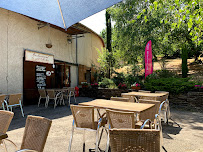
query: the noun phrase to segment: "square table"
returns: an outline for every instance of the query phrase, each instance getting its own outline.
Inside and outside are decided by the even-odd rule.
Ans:
[[[3,133],[0,133],[0,140],[4,139],[8,137],[8,135]]]
[[[155,105],[153,104],[137,103],[128,102],[116,101],[109,100],[103,99],[98,99],[91,101],[87,102],[79,103],[79,105],[88,106],[92,106],[98,109],[104,109],[119,110],[129,112],[134,112],[137,116],[137,120],[139,120],[139,118],[137,114],[139,114],[147,116],[151,115],[151,111],[154,111],[155,113]],[[155,116],[150,116],[153,117]],[[148,117],[147,119],[149,119]]]

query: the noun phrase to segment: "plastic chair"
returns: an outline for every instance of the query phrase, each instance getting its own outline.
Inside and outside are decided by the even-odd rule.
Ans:
[[[76,104],[75,92],[75,88],[71,87],[68,88],[69,96],[68,94],[69,100],[69,106],[70,104],[71,96],[73,96]]]
[[[69,147],[68,151],[70,152],[71,150],[72,141],[73,139],[74,129],[79,129],[84,131],[83,136],[83,152],[85,149],[85,132],[86,130],[91,131],[95,131],[96,133],[96,142],[95,151],[97,152],[99,148],[99,145],[102,134],[100,135],[100,140],[99,137],[99,130],[101,126],[102,128],[106,123],[107,122],[103,121],[103,117],[104,115],[97,121],[94,120],[94,107],[90,106],[84,106],[74,105],[70,105],[70,106],[73,116],[72,131],[69,144]],[[103,128],[102,129],[102,133],[103,133]]]
[[[2,133],[6,133],[8,129],[12,119],[14,115],[14,113],[9,111],[1,110],[0,111],[0,132]],[[8,139],[6,139],[2,140],[0,140],[0,146],[1,144],[2,143],[5,150],[7,152],[7,147],[6,149],[5,141],[3,140],[6,140],[9,141],[14,144],[13,142]]]
[[[2,107],[4,111],[5,109],[5,105],[4,107],[5,99],[6,95],[0,95],[0,109]]]
[[[110,140],[111,152],[118,152],[129,151],[138,152],[143,151],[156,152],[160,152],[161,143],[160,138],[160,130],[150,129],[110,129],[109,132],[110,136]]]
[[[16,152],[27,152],[31,150],[33,150],[39,152],[43,152],[43,151],[46,141],[51,125],[52,121],[46,118],[42,117],[35,116],[31,116],[29,115],[26,120],[25,128],[22,142],[20,150]]]
[[[45,99],[45,105],[47,101],[47,97],[45,89],[40,89],[38,90],[40,97],[39,98],[38,107],[39,107],[41,99]]]
[[[56,93],[54,89],[46,89],[47,95],[47,102],[46,100],[45,106],[47,109],[50,99],[54,100],[54,110],[57,105],[57,100],[61,100],[62,93],[60,92]]]
[[[11,94],[10,96],[9,94],[9,98],[7,102],[5,99],[6,107],[7,105],[7,109],[8,111],[10,107],[11,111],[12,111],[12,108],[16,106],[20,106],[21,111],[23,118],[24,116],[24,114],[21,101],[22,94]]]
[[[140,92],[151,93],[151,91],[142,90],[138,90],[138,92]]]

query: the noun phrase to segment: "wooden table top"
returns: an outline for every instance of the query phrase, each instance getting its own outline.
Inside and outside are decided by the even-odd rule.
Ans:
[[[165,92],[157,93],[153,93],[139,92],[130,92],[126,93],[121,93],[121,97],[123,94],[124,96],[128,95],[137,96],[144,96],[157,97],[161,97],[166,95],[169,94]]]
[[[4,139],[8,137],[8,135],[3,133],[0,133],[0,140]]]
[[[137,112],[139,113],[151,108],[155,106],[154,104],[137,103],[128,102],[116,101],[101,99],[97,99],[92,101],[87,102],[79,103],[79,105],[90,106],[92,106],[96,108],[102,109],[106,109],[119,110],[131,112]]]

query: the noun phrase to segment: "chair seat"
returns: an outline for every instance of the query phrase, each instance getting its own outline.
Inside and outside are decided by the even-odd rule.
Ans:
[[[140,128],[143,124],[143,122],[141,121],[137,122],[135,124],[135,129],[140,129]],[[151,129],[150,125],[149,124],[145,124],[144,129]],[[155,128],[154,124],[151,124],[153,130]]]

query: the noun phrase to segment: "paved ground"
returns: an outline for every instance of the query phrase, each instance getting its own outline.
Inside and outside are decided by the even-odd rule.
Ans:
[[[24,119],[20,114],[20,109],[14,109],[15,115],[9,128],[8,134],[9,138],[16,143],[19,148],[22,140],[25,123],[26,117],[28,115],[36,115],[45,117],[53,120],[52,124],[46,144],[44,152],[67,152],[68,148],[71,131],[72,117],[70,108],[67,106],[59,106],[53,109],[53,105],[49,105],[47,109],[41,104],[39,108],[35,105],[27,106],[24,107],[25,117]],[[202,142],[203,136],[203,113],[195,112],[184,111],[180,111],[176,109],[172,109],[172,117],[174,121],[178,123],[180,127],[172,121],[167,125],[163,124],[163,135],[164,139],[163,140],[164,146],[168,152],[203,152],[203,146]],[[75,134],[72,147],[72,151],[78,152],[82,152],[82,138],[83,132],[76,130]],[[88,152],[88,149],[94,147],[95,136],[95,132],[86,132],[86,149]],[[76,99],[79,102],[83,102],[88,101],[93,99],[80,97]],[[103,136],[103,139],[101,143],[101,147],[105,147],[106,141],[105,143],[106,136]],[[14,150],[12,146],[7,143],[7,145],[9,148],[9,152]],[[0,147],[0,152],[3,150]]]

